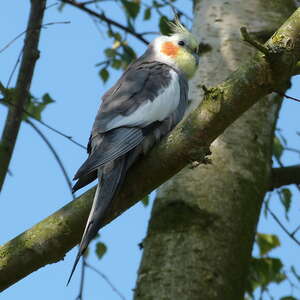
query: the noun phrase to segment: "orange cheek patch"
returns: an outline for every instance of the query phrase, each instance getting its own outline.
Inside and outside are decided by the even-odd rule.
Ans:
[[[172,57],[176,56],[179,50],[179,47],[175,45],[171,42],[166,42],[162,44],[161,52],[168,56],[172,56]]]

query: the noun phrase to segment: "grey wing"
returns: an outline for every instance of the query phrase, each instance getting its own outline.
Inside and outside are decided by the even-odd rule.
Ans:
[[[122,156],[133,149],[140,144],[145,143],[144,150],[148,149],[159,139],[172,129],[179,121],[182,117],[186,107],[186,80],[167,65],[153,62],[133,65],[131,69],[126,72],[112,89],[104,96],[103,101],[94,123],[88,149],[90,155],[86,161],[77,172],[74,179],[79,179],[73,189],[75,191],[96,179],[97,175],[97,169],[107,163]],[[176,101],[165,108],[167,118],[158,114],[154,110],[161,111],[162,99],[170,99]],[[146,140],[145,138],[151,131],[157,132]],[[164,130],[159,131],[159,127],[163,123]],[[152,109],[152,115],[148,111]],[[120,119],[122,123],[120,127]]]
[[[156,107],[161,108],[162,101],[156,101],[162,98],[176,98],[175,95],[179,90],[179,85],[178,74],[168,65],[157,62],[142,62],[136,61],[123,75],[116,84],[103,97],[102,103],[98,112],[93,126],[92,133],[106,132],[117,127],[123,126],[138,127],[143,128],[156,121],[154,113]],[[165,117],[170,113],[167,110]],[[154,112],[149,114],[153,110]]]
[[[125,154],[134,148],[142,142],[144,138],[142,130],[139,128],[133,128],[121,127],[112,130],[104,134],[99,133],[99,134],[93,137],[91,142],[92,146],[92,150],[90,156],[80,168],[75,175],[73,179],[77,179],[85,174],[89,174],[105,164]]]

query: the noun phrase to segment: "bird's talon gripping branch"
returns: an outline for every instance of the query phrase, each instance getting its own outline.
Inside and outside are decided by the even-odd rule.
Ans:
[[[251,45],[252,46],[265,55],[266,58],[270,58],[271,54],[270,50],[265,46],[258,41],[251,37],[248,32],[246,26],[245,28],[244,26],[240,28],[241,35],[244,41]]]

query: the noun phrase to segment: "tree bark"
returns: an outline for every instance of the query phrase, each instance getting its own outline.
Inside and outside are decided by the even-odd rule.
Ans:
[[[263,54],[258,53],[244,63],[223,82],[208,91],[199,107],[184,121],[175,128],[170,135],[166,138],[147,155],[131,168],[127,175],[123,186],[111,210],[104,221],[103,226],[115,218],[154,189],[177,173],[193,159],[202,162],[208,146],[231,124],[241,115],[271,91],[284,85],[294,70],[295,65],[300,59],[300,9],[298,9],[267,42],[265,46],[271,49],[274,55],[267,59]],[[0,292],[27,275],[45,265],[56,262],[63,258],[66,252],[76,245],[80,240],[93,198],[94,190],[93,188],[52,215],[0,247]]]
[[[134,299],[139,300],[151,299],[224,300],[243,300],[247,271],[261,206],[264,196],[269,187],[272,159],[272,143],[280,102],[277,95],[272,95],[263,99],[225,130],[224,134],[215,140],[211,146],[211,164],[201,165],[195,168],[186,168],[159,188],[153,209],[147,235],[143,243],[144,251],[137,282]],[[191,89],[190,97],[197,103],[197,99],[201,99],[203,94],[202,85],[209,86],[219,83],[243,61],[253,54],[253,50],[240,39],[239,28],[244,25],[257,36],[264,36],[272,33],[295,9],[293,2],[284,0],[271,1],[261,0],[242,1],[238,0],[197,0],[195,4],[193,32],[211,49],[202,56],[199,70],[190,85]]]
[[[13,98],[13,105],[9,106],[9,110],[3,131],[0,144],[0,191],[2,189],[16,142],[22,119],[24,106],[28,100],[29,92],[36,62],[39,56],[38,46],[42,22],[46,4],[46,0],[32,0],[31,5],[30,14],[26,31],[26,35],[24,43],[22,59]]]
[[[296,165],[292,166],[282,167],[272,169],[272,174],[270,184],[270,190],[272,190],[278,188],[282,186],[293,184],[300,185],[300,165]]]

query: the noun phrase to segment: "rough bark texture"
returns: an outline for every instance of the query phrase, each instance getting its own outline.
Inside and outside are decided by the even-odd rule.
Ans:
[[[147,235],[144,241],[144,252],[139,272],[135,296],[136,300],[154,299],[221,300],[237,300],[243,298],[246,276],[262,200],[268,188],[271,164],[271,153],[274,128],[280,104],[278,97],[272,95],[263,99],[230,126],[211,146],[211,156],[212,164],[201,165],[193,169],[187,167],[160,188],[154,205]],[[223,80],[243,61],[253,54],[253,49],[241,42],[239,28],[244,25],[258,36],[263,36],[275,30],[294,10],[293,1],[279,0],[275,1],[257,0],[246,1],[236,0],[197,0],[195,4],[194,32],[205,43],[210,44],[211,50],[203,55],[198,73],[191,84],[191,98],[195,100],[203,98],[201,85],[212,86]]]
[[[202,161],[207,147],[231,124],[241,115],[276,87],[278,88],[285,83],[293,72],[295,64],[300,60],[300,9],[298,9],[266,43],[275,53],[271,63],[259,52],[244,63],[223,82],[212,89],[206,94],[202,103],[187,119],[176,127],[169,136],[165,139],[146,156],[130,169],[116,202],[104,221],[103,225],[108,223],[151,191],[170,178],[194,159]],[[52,215],[0,247],[0,291],[6,288],[44,265],[55,262],[63,258],[66,252],[76,245],[79,241],[91,206],[94,190],[91,189]],[[196,209],[202,213],[206,214],[206,210]],[[275,118],[270,115],[270,123]],[[200,218],[201,222],[206,218]],[[153,295],[149,289],[149,295]],[[259,112],[259,116],[264,113]]]

